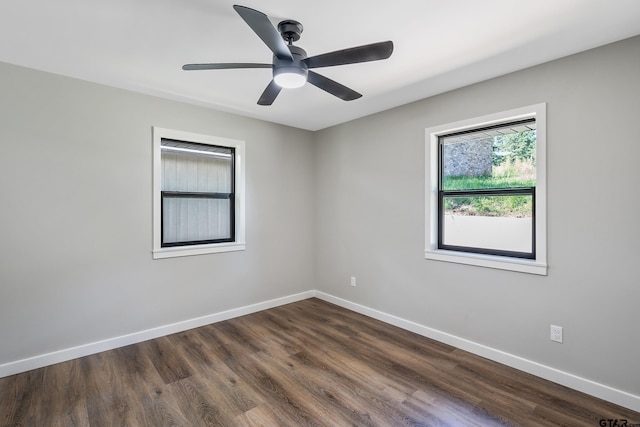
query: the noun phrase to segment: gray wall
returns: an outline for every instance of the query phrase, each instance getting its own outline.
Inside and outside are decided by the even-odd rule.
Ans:
[[[635,394],[640,394],[640,343],[639,314],[640,288],[637,271],[640,255],[640,189],[640,141],[635,127],[640,117],[640,37],[634,38],[538,66],[318,132],[316,137],[317,251],[317,289],[341,298]],[[448,263],[424,259],[425,128],[543,102],[547,102],[548,254],[550,266],[547,277]],[[564,326],[564,344],[549,341],[549,324]],[[357,287],[349,286],[350,276],[357,276]]]
[[[308,290],[314,288],[313,136],[308,132],[0,63],[0,364],[165,325]],[[152,260],[152,126],[246,140],[246,251],[159,260]]]

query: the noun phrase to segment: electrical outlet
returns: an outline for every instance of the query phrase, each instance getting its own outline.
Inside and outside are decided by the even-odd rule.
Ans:
[[[356,278],[355,276],[351,276],[351,278],[350,282],[351,286],[355,287],[356,285]]]
[[[561,343],[563,342],[563,328],[559,326],[554,325],[550,325],[550,339],[553,341]]]

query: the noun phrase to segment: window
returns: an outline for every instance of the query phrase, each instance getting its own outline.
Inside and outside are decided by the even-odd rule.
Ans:
[[[426,258],[546,275],[546,184],[545,159],[546,125],[545,104],[529,107],[427,129],[426,158],[428,187],[430,194],[426,201]]]
[[[154,127],[153,131],[154,155],[154,258],[161,258],[240,250],[244,250],[244,142]]]

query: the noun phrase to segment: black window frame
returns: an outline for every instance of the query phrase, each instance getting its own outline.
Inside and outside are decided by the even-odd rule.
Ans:
[[[536,119],[524,119],[526,120],[509,121],[489,126],[483,126],[462,131],[438,135],[438,189],[437,248],[442,250],[508,257],[536,260],[536,187],[513,187],[489,189],[463,190],[443,190],[444,172],[444,142],[445,138],[501,128],[529,123],[535,123]],[[532,245],[531,252],[521,252],[468,246],[448,245],[443,242],[444,238],[445,198],[452,197],[503,196],[513,196],[516,195],[526,195],[532,198],[531,238]]]
[[[191,146],[197,146],[209,148],[214,147],[222,149],[231,152],[231,186],[231,192],[227,193],[215,192],[197,192],[175,191],[161,191],[160,212],[161,210],[160,223],[160,244],[161,248],[201,245],[220,243],[236,242],[236,234],[235,219],[236,215],[235,208],[235,173],[236,151],[234,147],[221,146],[213,144],[205,144],[169,138],[161,138],[161,142],[166,141],[172,141],[187,144]],[[171,242],[165,242],[164,235],[164,202],[166,198],[205,199],[229,199],[229,219],[230,237],[219,239],[211,239]]]

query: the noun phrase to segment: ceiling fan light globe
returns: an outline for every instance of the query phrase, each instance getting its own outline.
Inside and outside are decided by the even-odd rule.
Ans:
[[[303,73],[286,71],[277,74],[274,76],[274,80],[277,85],[283,88],[288,88],[288,89],[301,87],[306,83],[307,79],[306,75]]]

